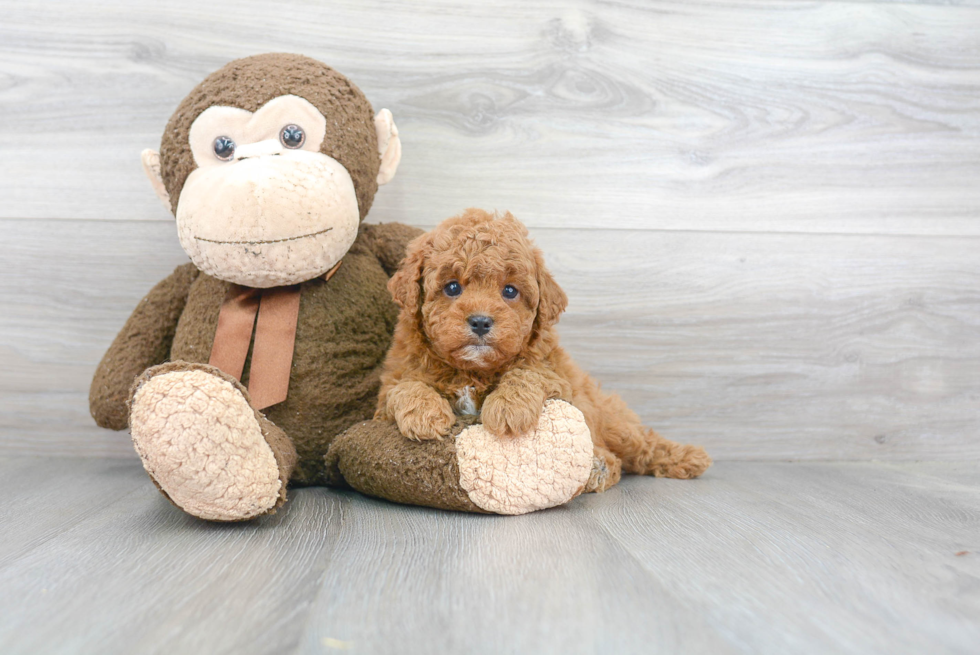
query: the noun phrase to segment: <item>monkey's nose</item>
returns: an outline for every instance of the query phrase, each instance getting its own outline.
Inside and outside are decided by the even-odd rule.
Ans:
[[[493,325],[493,319],[484,315],[476,315],[468,317],[467,321],[473,333],[481,337],[487,334]]]
[[[249,144],[242,144],[236,147],[235,152],[235,159],[239,160],[259,156],[279,154],[283,151],[280,143],[277,139],[270,139]]]

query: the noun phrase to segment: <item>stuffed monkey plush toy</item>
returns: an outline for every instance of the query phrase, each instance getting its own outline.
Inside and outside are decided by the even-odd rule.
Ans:
[[[164,131],[159,152],[143,151],[143,167],[161,201],[175,216],[179,241],[191,260],[158,284],[140,302],[98,366],[90,390],[90,410],[98,425],[120,431],[129,425],[134,445],[151,479],[173,504],[194,516],[213,521],[241,521],[271,513],[285,502],[287,485],[344,485],[390,500],[470,511],[520,513],[566,502],[585,487],[592,462],[588,429],[574,419],[503,447],[477,426],[459,420],[454,438],[419,445],[402,437],[392,423],[369,421],[377,402],[380,371],[399,312],[385,287],[418,230],[399,224],[363,225],[378,187],[394,176],[402,153],[397,128],[386,108],[376,114],[362,92],[342,74],[319,62],[299,55],[267,54],[234,61],[207,77],[179,105]],[[560,457],[581,460],[572,474],[554,475],[533,463],[553,460],[550,438],[576,446]]]

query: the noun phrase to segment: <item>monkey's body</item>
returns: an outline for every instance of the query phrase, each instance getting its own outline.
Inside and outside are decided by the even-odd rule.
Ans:
[[[262,425],[272,424],[285,434],[271,446],[276,462],[291,462],[284,472],[282,484],[317,485],[331,483],[323,459],[332,440],[350,426],[372,417],[379,387],[380,368],[391,341],[397,310],[385,287],[392,272],[405,245],[419,231],[400,224],[362,225],[361,233],[330,280],[319,277],[300,284],[300,304],[287,399],[264,410]],[[126,405],[134,379],[167,373],[173,376],[188,371],[214,370],[208,364],[213,345],[221,306],[231,284],[201,272],[192,264],[185,264],[161,282],[140,303],[107,352],[93,379],[90,407],[98,425],[123,430],[127,425],[129,411]],[[240,385],[248,387],[251,352]]]
[[[321,277],[300,284],[301,298],[287,399],[263,411],[267,418],[287,434],[295,446],[299,460],[291,478],[293,485],[324,484],[324,456],[333,438],[355,423],[372,417],[379,387],[379,368],[389,347],[397,310],[386,291],[388,276],[376,256],[367,249],[363,236],[350,249],[336,273],[327,282]],[[202,273],[190,286],[186,307],[177,326],[170,360],[207,364],[212,348],[220,307],[230,284]],[[248,386],[251,355],[245,363],[242,385]]]

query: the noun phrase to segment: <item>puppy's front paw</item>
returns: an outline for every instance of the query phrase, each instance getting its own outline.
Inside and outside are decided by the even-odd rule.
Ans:
[[[417,441],[440,439],[448,434],[455,422],[456,418],[448,401],[440,397],[432,400],[421,400],[396,414],[395,419],[401,433],[408,438]]]
[[[542,408],[540,404],[536,406],[524,400],[517,398],[508,398],[498,392],[494,392],[489,395],[484,402],[481,412],[482,423],[490,433],[499,436],[516,437],[527,433],[536,427],[540,417]]]

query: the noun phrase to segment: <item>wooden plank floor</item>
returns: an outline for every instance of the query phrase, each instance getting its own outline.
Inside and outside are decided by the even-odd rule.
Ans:
[[[191,519],[172,508],[151,485],[136,460],[52,459],[21,457],[0,460],[0,653],[21,653],[389,653],[976,653],[980,638],[980,466],[976,463],[797,463],[721,462],[697,482],[631,478],[606,494],[581,497],[566,507],[522,517],[475,516],[399,506],[329,489],[298,489],[282,512],[250,524],[214,525]]]

